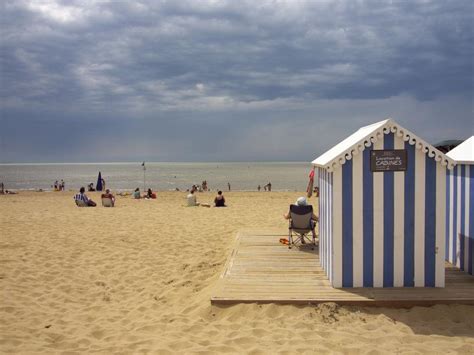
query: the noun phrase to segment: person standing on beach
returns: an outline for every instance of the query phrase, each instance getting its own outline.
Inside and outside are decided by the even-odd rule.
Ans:
[[[228,191],[231,191],[231,186],[229,181],[227,185],[228,185]]]
[[[259,184],[257,188],[260,193],[261,187]]]

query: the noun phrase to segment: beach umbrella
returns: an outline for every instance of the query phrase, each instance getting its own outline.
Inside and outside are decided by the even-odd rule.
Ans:
[[[98,191],[102,191],[103,186],[102,185],[102,181],[101,172],[99,171],[96,187],[97,192]]]

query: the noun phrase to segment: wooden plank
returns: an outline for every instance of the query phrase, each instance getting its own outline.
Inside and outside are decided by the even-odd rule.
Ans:
[[[474,277],[458,270],[449,263],[445,264],[446,276],[446,288],[364,288],[336,289],[331,286],[319,263],[318,247],[312,250],[307,246],[290,248],[278,242],[285,233],[265,232],[260,233],[244,232],[238,234],[235,240],[232,251],[225,265],[224,270],[215,288],[211,298],[211,303],[218,304],[253,303],[314,304],[324,302],[335,302],[339,304],[357,305],[408,307],[419,305],[448,304],[454,303],[469,304],[474,304]]]

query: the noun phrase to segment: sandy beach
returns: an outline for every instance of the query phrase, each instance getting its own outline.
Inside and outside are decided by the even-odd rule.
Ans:
[[[158,200],[139,200],[118,196],[115,208],[76,208],[73,199],[74,191],[61,192],[21,192],[16,195],[0,195],[1,256],[0,282],[1,286],[0,309],[1,326],[0,351],[4,353],[156,353],[163,354],[186,353],[249,353],[253,354],[294,353],[466,353],[474,353],[474,306],[444,305],[406,309],[340,307],[332,304],[293,306],[247,304],[223,307],[210,306],[210,295],[222,271],[237,232],[243,229],[281,229],[283,238],[288,224],[282,217],[288,205],[303,193],[293,192],[224,192],[229,207],[222,208],[185,207],[185,192],[158,192]],[[197,193],[198,202],[211,203],[215,193]],[[88,193],[89,197],[100,204],[99,193]]]

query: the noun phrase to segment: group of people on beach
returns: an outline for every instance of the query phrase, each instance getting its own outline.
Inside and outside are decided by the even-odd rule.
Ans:
[[[91,181],[91,183],[87,185],[88,187],[88,191],[90,192],[92,192],[96,191],[96,188],[94,188],[94,185]],[[106,189],[106,184],[105,179],[101,178],[101,182],[102,186],[100,190],[103,191],[107,190]]]
[[[207,207],[211,207],[211,205],[206,203],[201,203],[197,202],[197,199],[195,194],[195,190],[191,189],[188,195],[187,196],[187,206],[189,207],[198,206]],[[221,190],[219,190],[214,200],[214,206],[217,207],[226,207],[225,200],[224,196]]]
[[[81,187],[78,193],[74,197],[74,199],[78,205],[83,205],[89,207],[94,207],[98,205],[85,194],[85,188]],[[157,197],[156,193],[154,193],[150,187],[146,193],[142,196],[139,188],[137,187],[131,195],[135,199],[142,199],[140,198],[149,199],[156,199]],[[106,199],[110,200],[112,207],[115,205],[115,196],[111,193],[110,189],[106,189],[105,192],[101,196],[102,200]],[[95,189],[91,190],[88,191],[95,191]]]
[[[270,192],[272,188],[272,185],[270,181],[268,184],[264,185],[264,191],[268,191]],[[261,191],[261,185],[258,185],[257,190],[260,191]]]
[[[85,188],[81,187],[78,194],[74,195],[74,199],[79,207],[94,207],[98,205],[85,194]],[[195,194],[196,190],[192,188],[186,198],[188,207],[200,206],[209,208],[212,206],[207,203],[202,203],[198,202]],[[104,207],[114,207],[115,203],[115,196],[111,193],[109,189],[106,189],[105,193],[101,195],[102,203]],[[220,189],[214,199],[214,207],[226,207],[226,201],[222,191]],[[294,204],[298,208],[303,208],[309,205],[308,204],[306,198],[303,196],[298,198]],[[311,229],[314,233],[315,224],[318,220],[318,217],[312,212],[311,219]],[[156,198],[156,193],[155,195],[150,187],[143,198]],[[135,199],[141,199],[139,188],[136,188],[132,196]],[[290,210],[282,216],[287,220],[291,220],[291,205]],[[299,239],[302,245],[306,243],[303,236]],[[285,244],[292,243],[291,239],[289,240],[284,240]]]
[[[201,192],[205,192],[210,191],[210,186],[209,188],[207,180],[203,180],[201,184],[194,184],[192,185],[191,189],[187,189],[186,191]],[[179,191],[178,187],[175,191]]]
[[[146,193],[142,196],[141,197],[140,189],[137,187],[132,194],[132,197],[135,199],[145,198],[146,199],[156,199],[157,197],[156,193],[153,192],[151,188],[148,189]]]
[[[211,207],[211,204],[197,202],[196,192],[210,191],[207,181],[203,180],[201,184],[194,184],[191,188],[187,190],[189,193],[186,198],[187,200],[187,206],[196,206]],[[77,204],[93,207],[98,205],[85,194],[85,188],[81,187],[78,193],[73,197]],[[150,187],[145,194],[141,195],[140,188],[137,187],[131,194],[133,199],[156,199],[157,196]],[[226,207],[226,202],[222,191],[218,190],[216,197],[214,199],[214,207]],[[101,199],[110,199],[112,206],[115,204],[115,196],[111,193],[109,189],[105,189],[105,179],[101,180],[105,193],[101,195]],[[61,183],[55,182],[55,190],[64,189],[65,184],[63,179]],[[271,181],[263,187],[265,191],[271,191],[272,187]],[[87,185],[89,193],[95,191],[93,183]],[[229,191],[231,191],[231,185],[228,181],[227,186]],[[261,192],[261,187],[259,184],[257,188]],[[122,193],[120,195],[127,195],[130,193]]]
[[[52,187],[53,187],[54,191],[65,191],[65,182],[62,178],[60,182],[57,180],[55,181]]]
[[[200,184],[193,184],[191,188],[186,190],[186,191],[191,192],[191,191],[196,192],[202,192],[211,191],[206,180],[205,180]],[[270,191],[272,190],[272,186],[271,182],[269,182],[263,186],[264,191]],[[231,191],[231,186],[230,182],[227,182],[227,185],[228,191]],[[262,188],[260,184],[259,184],[257,188],[258,191],[261,191]],[[180,191],[178,187],[174,190],[179,191]]]
[[[95,202],[86,195],[84,187],[80,187],[79,193],[77,193],[74,197],[76,204],[81,207],[96,207],[97,203]],[[187,196],[187,206],[196,206],[211,207],[211,204],[201,203],[197,202],[197,199],[195,193],[198,189],[192,188]],[[156,199],[157,196],[150,187],[145,194],[141,197],[140,189],[137,187],[131,195],[133,199]],[[214,207],[226,207],[225,200],[223,193],[219,190],[214,200]],[[109,189],[106,189],[105,193],[100,196],[102,200],[106,199],[110,200],[111,206],[113,207],[115,203],[115,196],[111,193]]]
[[[0,185],[0,195],[9,194],[17,194],[17,192],[11,190],[5,189],[5,186],[3,182],[1,182]]]
[[[96,207],[97,205],[96,203],[85,194],[85,188],[81,187],[79,191],[74,197],[75,202],[79,206],[92,207]],[[101,195],[102,200],[106,199],[111,201],[110,202],[111,206],[113,207],[115,203],[115,196],[111,193],[109,189],[107,189],[104,191],[106,192]]]

